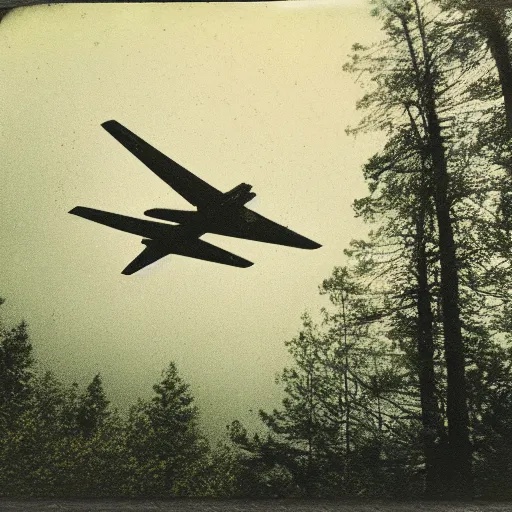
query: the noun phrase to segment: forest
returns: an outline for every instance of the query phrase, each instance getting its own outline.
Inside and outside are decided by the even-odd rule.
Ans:
[[[364,88],[356,108],[362,112],[360,124],[346,129],[353,136],[373,130],[385,134],[385,145],[362,166],[369,194],[354,201],[354,213],[368,225],[368,237],[352,241],[332,273],[319,285],[319,293],[327,297],[330,305],[315,315],[304,314],[297,336],[285,343],[294,363],[283,370],[277,382],[286,396],[277,410],[258,412],[263,434],[253,434],[238,420],[227,427],[226,438],[214,447],[200,430],[199,413],[188,387],[173,361],[165,368],[151,398],[137,401],[124,416],[110,405],[99,373],[86,388],[63,385],[52,372],[43,372],[35,361],[27,323],[0,326],[0,496],[161,497],[183,496],[465,499],[472,498],[512,499],[512,259],[512,53],[510,43],[512,20],[508,10],[468,0],[373,0],[371,13],[381,21],[382,40],[369,48],[355,43],[345,68]]]

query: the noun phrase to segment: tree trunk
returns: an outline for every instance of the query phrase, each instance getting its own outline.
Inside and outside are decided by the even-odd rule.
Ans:
[[[349,366],[348,353],[348,340],[347,323],[345,307],[345,302],[346,298],[343,291],[341,295],[342,307],[342,312],[344,335],[344,350],[345,354],[344,359],[344,396],[345,418],[345,455],[344,478],[346,490],[350,490],[351,449],[351,411],[350,409],[348,371]]]
[[[444,348],[447,371],[447,409],[449,454],[445,468],[449,473],[449,496],[455,498],[471,498],[473,493],[471,445],[469,439],[469,420],[466,396],[465,362],[459,306],[459,281],[456,251],[448,193],[449,187],[449,178],[445,151],[436,104],[436,85],[433,69],[433,61],[429,48],[424,22],[418,0],[414,0],[417,24],[421,40],[422,60],[418,59],[409,28],[407,16],[402,13],[395,12],[401,21],[408,47],[417,85],[418,98],[427,121],[427,132],[428,142],[426,150],[432,164],[433,195],[439,235],[440,278],[440,288],[444,335]]]
[[[476,9],[476,18],[478,22],[480,30],[487,40],[487,44],[495,61],[498,73],[504,101],[508,131],[512,134],[512,61],[510,49],[502,19],[504,14],[502,12],[500,17],[497,12],[491,8],[487,7],[480,7]]]
[[[422,417],[424,449],[426,472],[424,496],[429,499],[442,497],[445,493],[446,476],[443,474],[445,465],[442,456],[446,448],[443,444],[445,438],[436,395],[434,360],[433,316],[431,308],[432,297],[429,289],[425,234],[425,204],[428,199],[426,190],[422,190],[420,199],[422,203],[417,221],[417,245],[416,264],[418,287],[417,310],[418,314],[417,335],[418,369]]]
[[[459,307],[459,281],[456,252],[448,192],[449,179],[442,137],[433,97],[433,87],[429,87],[431,96],[429,100],[430,106],[427,113],[431,155],[433,167],[434,196],[439,238],[441,280],[440,285],[444,335],[444,344],[447,373],[447,408],[450,472],[450,495],[455,498],[472,498],[471,451],[469,436],[469,421],[466,394],[465,361]]]
[[[314,399],[313,395],[314,391],[313,385],[313,376],[314,370],[310,358],[309,365],[309,371],[307,376],[308,394],[308,431],[307,435],[308,437],[307,441],[308,445],[306,478],[305,487],[305,493],[307,497],[313,497],[314,491],[313,481],[314,475],[313,447],[314,439],[313,441],[314,431],[314,414],[313,410],[314,406]]]

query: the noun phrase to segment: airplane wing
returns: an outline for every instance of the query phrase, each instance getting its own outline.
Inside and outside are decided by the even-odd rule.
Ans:
[[[176,254],[217,263],[244,268],[251,267],[253,263],[238,256],[213,245],[198,239],[193,239],[184,243],[166,245],[150,240],[142,240],[146,247],[121,273],[125,275],[131,275],[145,267],[170,254]]]
[[[177,245],[172,248],[172,252],[176,254],[217,263],[244,268],[251,267],[254,263],[250,261],[211,244],[199,239],[193,239],[180,245]]]
[[[86,207],[79,206],[72,209],[69,213],[113,228],[147,238],[162,238],[169,237],[174,230],[174,226],[157,222],[139,219]]]
[[[223,196],[222,192],[205,182],[183,167],[165,155],[123,126],[115,120],[111,120],[102,124],[102,127],[135,156],[140,160],[159,177],[189,202],[195,206],[207,205],[213,201],[220,200]]]
[[[227,208],[204,220],[204,227],[205,231],[226,236],[253,240],[263,242],[307,249],[315,249],[321,247],[321,245],[245,207],[240,208]],[[198,216],[198,212],[185,212],[158,208],[145,211],[145,215],[159,219],[181,223],[185,225]]]

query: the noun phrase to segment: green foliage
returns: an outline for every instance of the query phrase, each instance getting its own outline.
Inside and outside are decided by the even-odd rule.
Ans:
[[[197,482],[203,478],[202,469],[208,450],[208,444],[199,432],[197,424],[198,410],[193,404],[193,399],[188,391],[188,387],[179,376],[175,364],[171,362],[163,375],[162,381],[153,387],[155,394],[150,401],[140,401],[131,408],[127,424],[126,445],[131,493],[144,496],[177,496],[203,492]]]
[[[241,425],[232,425],[230,435],[247,475],[245,485],[259,494],[266,476],[276,467],[285,467],[299,493],[310,495],[342,495],[391,496],[402,491],[406,495],[446,496],[452,493],[468,496],[471,491],[470,448],[467,437],[471,435],[477,494],[508,496],[510,477],[510,350],[506,348],[510,338],[511,236],[510,205],[512,166],[509,135],[504,108],[495,101],[508,97],[503,78],[503,40],[494,39],[481,23],[493,23],[493,14],[476,5],[469,9],[460,2],[375,1],[372,14],[381,19],[385,36],[382,42],[369,48],[356,44],[346,70],[364,78],[366,92],[356,105],[366,115],[358,126],[346,129],[349,135],[376,129],[388,135],[387,143],[362,168],[370,195],[355,201],[355,214],[374,227],[367,240],[354,240],[346,251],[352,268],[338,267],[322,284],[321,293],[328,296],[335,311],[325,312],[322,330],[305,315],[301,334],[286,344],[295,363],[279,377],[286,396],[280,409],[259,414],[269,433],[265,439],[251,439]],[[510,32],[507,20],[498,20],[500,37]]]
[[[83,392],[76,383],[66,387],[49,371],[42,372],[34,367],[31,344],[25,322],[12,329],[2,328],[0,351],[2,429],[0,433],[0,496],[57,496],[70,497],[215,495],[231,492],[230,481],[222,465],[227,469],[229,460],[221,450],[212,453],[197,426],[197,409],[185,383],[179,376],[175,365],[171,363],[163,374],[162,380],[154,386],[155,395],[148,401],[140,401],[133,406],[127,419],[123,419],[116,411],[111,409],[98,373]]]
[[[237,421],[230,426],[229,434],[238,456],[243,487],[255,496],[279,495],[268,479],[275,478],[274,486],[287,496],[393,496],[417,494],[422,482],[415,467],[421,458],[418,448],[417,404],[405,400],[404,371],[399,362],[401,356],[382,337],[377,324],[383,313],[376,307],[375,299],[347,267],[336,267],[331,277],[323,282],[320,292],[329,296],[332,306],[330,311],[324,309],[324,326],[316,326],[308,314],[303,315],[303,330],[286,344],[295,364],[283,370],[278,380],[286,395],[280,408],[268,413],[260,410],[260,418],[269,431],[264,439],[256,434],[251,440],[245,429]]]
[[[103,423],[108,415],[108,407],[109,403],[104,392],[100,375],[97,374],[87,388],[85,393],[80,399],[77,412],[77,423],[80,431],[85,437],[89,437],[93,435]]]
[[[29,337],[27,325],[23,320],[19,325],[9,329],[0,324],[0,430],[8,427],[24,409],[29,396],[33,362],[32,347]],[[0,305],[4,302],[2,298]]]
[[[3,439],[0,459],[3,491],[6,495],[37,496],[99,496],[115,494],[118,490],[118,485],[112,481],[119,476],[119,465],[122,455],[120,440],[122,432],[120,419],[114,415],[99,428],[89,432],[86,436],[81,433],[76,419],[79,411],[77,404],[76,387],[67,388],[55,378],[51,372],[34,375],[30,403],[15,425]]]

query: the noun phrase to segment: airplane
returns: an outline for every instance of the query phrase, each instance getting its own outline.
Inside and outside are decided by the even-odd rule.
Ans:
[[[162,153],[116,121],[111,120],[102,124],[103,128],[159,177],[189,202],[196,207],[198,211],[188,211],[156,208],[143,212],[146,216],[183,224],[193,223],[204,226],[205,232],[306,249],[315,249],[321,247],[321,245],[283,226],[278,224],[243,206],[256,196],[251,185],[242,183],[227,192],[223,193],[202,180]]]
[[[68,212],[88,219],[118,229],[145,237],[142,242],[147,248],[131,263],[123,270],[123,274],[129,275],[168,254],[173,253],[239,267],[247,267],[253,264],[249,261],[198,239],[205,233],[211,233],[306,249],[317,249],[321,245],[285,227],[274,222],[247,208],[245,204],[256,196],[251,185],[243,183],[224,193],[204,181],[162,153],[116,121],[110,119],[101,126],[159,177],[189,202],[196,207],[196,211],[190,211],[156,208],[143,212],[147,216],[179,224],[177,226],[129,217],[84,207],[77,207]]]

